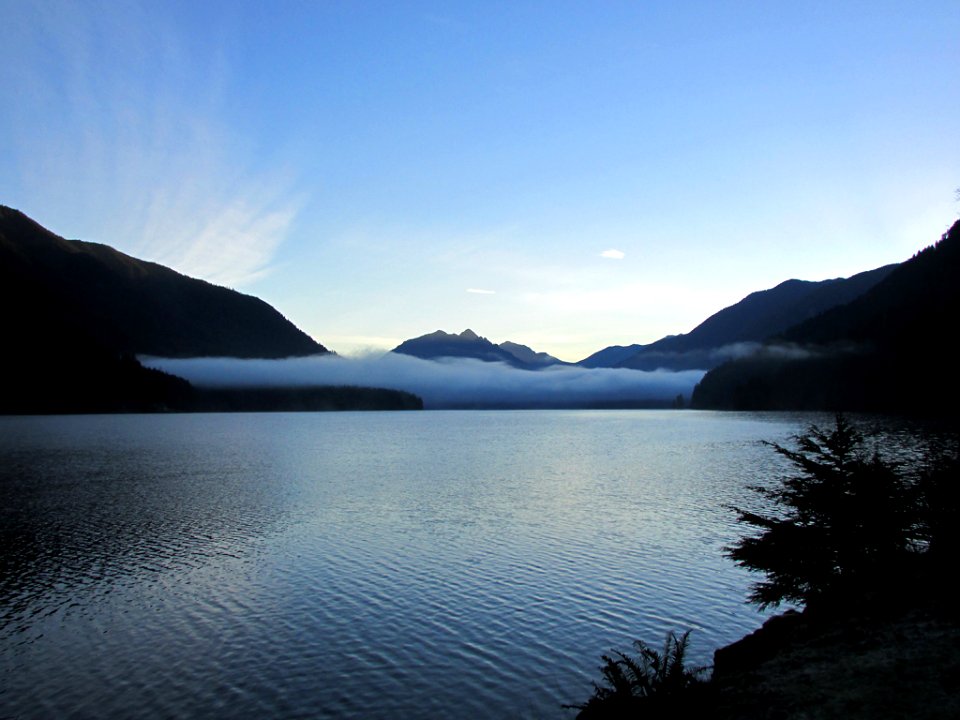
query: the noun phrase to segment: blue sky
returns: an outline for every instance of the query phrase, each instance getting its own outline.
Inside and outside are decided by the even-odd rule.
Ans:
[[[262,297],[326,346],[341,352],[385,348],[430,331],[473,329],[494,341],[513,340],[573,361],[611,344],[642,342],[689,330],[714,311],[791,277],[823,280],[902,260],[935,240],[957,216],[955,190],[960,184],[960,45],[960,2],[276,2],[0,2],[7,29],[0,73],[0,203],[19,208],[61,235],[108,243],[118,249]]]

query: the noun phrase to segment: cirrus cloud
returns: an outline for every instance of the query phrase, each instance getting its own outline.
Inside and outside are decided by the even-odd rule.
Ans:
[[[6,201],[31,214],[42,210],[52,229],[68,228],[72,236],[103,242],[125,252],[222,285],[242,287],[268,272],[276,252],[287,236],[303,202],[291,189],[293,172],[258,154],[236,127],[223,99],[234,75],[226,54],[214,43],[191,52],[164,14],[139,5],[97,2],[73,4],[39,1],[10,8],[9,23],[19,31],[9,38],[8,57],[0,68],[0,82],[18,99],[0,112],[0,136],[7,136],[11,150],[0,187]]]

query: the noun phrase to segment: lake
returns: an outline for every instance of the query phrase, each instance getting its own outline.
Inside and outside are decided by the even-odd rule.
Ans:
[[[727,506],[752,501],[747,486],[776,476],[784,464],[761,440],[786,441],[813,416],[661,411],[437,411],[401,413],[142,415],[0,418],[0,671],[0,717],[438,718],[573,717],[561,704],[583,702],[591,693],[601,654],[640,638],[658,645],[668,630],[692,629],[693,661],[709,664],[713,650],[756,628],[764,618],[743,603],[750,578],[721,555],[741,531]]]

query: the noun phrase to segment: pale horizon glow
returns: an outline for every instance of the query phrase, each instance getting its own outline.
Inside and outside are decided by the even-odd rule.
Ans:
[[[325,346],[339,353],[384,349],[440,328],[453,333],[468,327],[496,342],[510,340],[573,362],[610,345],[644,343],[689,330],[721,308],[791,278],[822,281],[901,261],[936,241],[958,215],[960,140],[954,120],[960,110],[960,50],[946,29],[960,27],[960,6],[952,0],[878,5],[648,2],[472,4],[435,1],[281,4],[237,2],[12,0],[3,6],[8,32],[0,75],[0,203],[17,208],[60,235],[108,244],[124,252],[260,297]]]

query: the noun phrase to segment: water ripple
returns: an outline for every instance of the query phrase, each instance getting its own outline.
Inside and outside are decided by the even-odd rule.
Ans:
[[[776,471],[778,461],[756,440],[784,440],[810,418],[692,413],[555,412],[335,414],[0,418],[0,674],[0,716],[110,718],[145,714],[160,717],[306,718],[569,717],[559,706],[588,696],[601,653],[640,638],[656,643],[670,629],[694,628],[694,661],[709,662],[711,650],[755,627],[761,619],[742,603],[748,579],[721,556],[738,531],[725,506],[744,498],[744,486]]]

